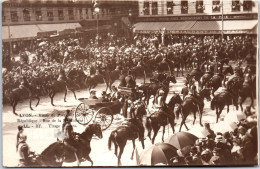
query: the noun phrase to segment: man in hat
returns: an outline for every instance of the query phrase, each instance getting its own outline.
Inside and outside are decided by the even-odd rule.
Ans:
[[[101,98],[102,102],[109,102],[110,100],[109,101],[108,96],[106,92],[106,91],[102,91],[101,96],[102,94]]]
[[[90,92],[89,100],[90,99],[98,99],[96,95],[96,90],[95,89],[91,89]]]
[[[30,163],[31,161],[29,157],[30,153],[30,150],[28,144],[26,143],[27,137],[28,136],[24,133],[23,132],[20,136],[20,141],[18,145],[17,146],[17,150],[19,157],[19,162],[18,166],[21,167],[30,167]]]

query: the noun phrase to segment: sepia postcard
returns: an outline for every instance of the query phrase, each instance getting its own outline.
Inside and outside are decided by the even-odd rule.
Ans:
[[[75,167],[162,166],[255,166],[259,165],[258,137],[258,1],[254,0],[2,0],[2,159],[4,167]]]

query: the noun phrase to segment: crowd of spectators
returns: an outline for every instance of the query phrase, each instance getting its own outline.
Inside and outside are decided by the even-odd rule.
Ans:
[[[187,146],[177,151],[178,156],[176,156],[171,159],[172,165],[181,165],[179,166],[187,165],[191,166],[204,165],[219,165],[223,166],[238,165],[258,165],[258,146],[257,115],[255,112],[251,112],[248,108],[247,118],[237,122],[237,128],[233,131],[223,133],[223,134],[219,132],[215,133],[210,128],[208,122],[205,126],[210,134],[205,138],[197,139],[193,146]]]
[[[167,55],[170,59],[187,59],[187,61],[192,62],[191,58],[201,58],[199,57],[209,58],[213,56],[224,57],[228,57],[232,59],[243,59],[248,57],[250,59],[255,57],[256,49],[253,44],[251,37],[243,35],[228,37],[224,39],[217,38],[213,36],[176,35],[169,34],[163,43],[160,34],[136,35],[130,40],[126,37],[109,33],[90,39],[87,44],[83,45],[79,39],[71,38],[38,42],[35,52],[29,52],[26,48],[20,50],[20,60],[18,61],[12,57],[10,64],[7,65],[3,64],[3,84],[4,94],[6,89],[11,89],[19,87],[21,76],[25,76],[30,83],[36,77],[46,81],[57,79],[60,66],[67,72],[73,69],[77,69],[87,74],[91,66],[94,67],[101,65],[112,65],[111,70],[112,70],[118,65],[129,67],[137,65],[138,62],[143,60],[145,57],[153,59],[159,56],[163,57]]]

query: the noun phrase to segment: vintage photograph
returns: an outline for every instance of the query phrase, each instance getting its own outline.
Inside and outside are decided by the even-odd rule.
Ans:
[[[2,0],[2,151],[3,167],[69,167],[168,166],[255,166],[259,165],[258,137],[258,0],[253,0]]]

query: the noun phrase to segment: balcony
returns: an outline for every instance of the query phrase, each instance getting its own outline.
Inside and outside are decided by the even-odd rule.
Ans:
[[[70,16],[69,15],[69,20],[74,20],[74,15]]]
[[[60,20],[64,20],[64,16],[59,16],[58,19]]]
[[[18,16],[11,16],[11,22],[18,22]]]
[[[24,21],[30,21],[30,19],[31,21],[30,16],[25,15],[24,17]]]
[[[48,21],[54,21],[54,17],[52,16],[50,17],[48,17]]]

